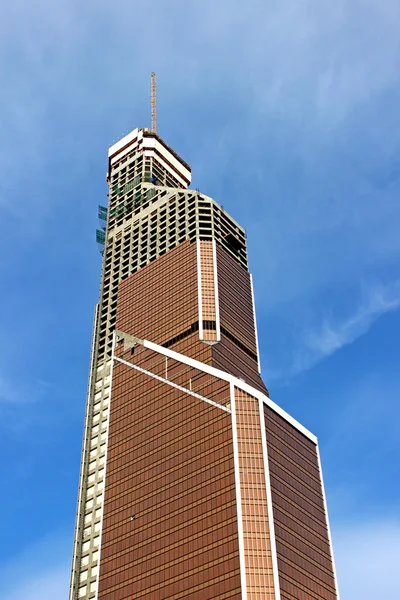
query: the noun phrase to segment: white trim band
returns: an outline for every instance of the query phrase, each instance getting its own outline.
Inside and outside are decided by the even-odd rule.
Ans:
[[[214,278],[215,307],[216,323],[216,332],[217,342],[221,342],[220,322],[219,301],[218,280],[217,261],[217,257],[216,242],[214,238],[212,241],[213,260]]]
[[[199,338],[202,342],[204,338],[203,329],[203,322],[202,299],[202,288],[201,265],[201,251],[200,240],[198,237],[196,241],[197,253],[197,268],[198,290],[198,307],[199,329]]]
[[[177,352],[154,343],[147,340],[141,340],[135,338],[139,344],[155,352],[171,358],[177,361],[209,374],[229,383],[233,383],[238,388],[258,399],[262,399],[263,402],[314,443],[317,444],[317,437],[308,430],[281,408],[267,396],[255,388],[234,376],[221,370],[184,355]],[[123,332],[118,333],[123,336]]]
[[[319,446],[317,443],[316,450],[317,454],[321,485],[323,498],[324,508],[326,520],[327,530],[329,542],[330,550],[332,565],[337,596],[337,600],[340,600],[336,569],[334,557],[332,540],[328,512],[326,498],[324,481],[323,477],[322,466],[320,456]]]
[[[156,344],[147,340],[141,341],[145,347],[165,356],[170,357],[187,365],[221,379],[230,383],[232,382],[236,387],[253,396],[260,399],[293,426],[314,443],[317,444],[317,437],[308,430],[281,408],[267,396],[258,390],[234,376],[221,370],[191,358],[165,347]]]
[[[275,600],[280,600],[281,597],[280,592],[279,575],[277,555],[273,510],[269,465],[267,444],[264,415],[264,404],[260,398],[259,400],[259,411],[263,452],[264,468],[268,513],[268,518],[270,537],[271,552],[274,584],[275,596]]]
[[[81,565],[77,563],[78,547],[83,545],[83,539],[84,519],[81,513],[83,504],[85,503],[87,494],[87,478],[85,479],[86,456],[87,448],[91,435],[90,435],[93,424],[91,412],[91,407],[94,396],[92,392],[92,384],[95,364],[94,363],[95,343],[98,327],[99,306],[98,302],[95,307],[92,342],[91,347],[89,376],[88,387],[86,402],[86,408],[81,460],[78,493],[78,501],[74,534],[73,553],[73,558],[70,582],[69,600],[73,600],[78,597],[81,571]],[[82,555],[82,550],[79,554]]]
[[[255,300],[254,294],[253,279],[251,272],[250,275],[251,292],[252,296],[253,314],[254,321],[255,337],[257,353],[258,368],[258,372],[261,373],[261,366],[259,348],[258,334],[257,325],[256,315]]]

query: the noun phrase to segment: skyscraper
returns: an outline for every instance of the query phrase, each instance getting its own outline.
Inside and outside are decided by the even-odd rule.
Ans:
[[[100,295],[95,314],[70,592],[70,600],[99,598],[108,600],[155,599],[232,600],[237,599],[334,600],[338,595],[317,439],[272,401],[261,378],[252,279],[248,269],[245,231],[210,197],[189,188],[192,170],[155,132],[137,128],[109,149],[108,207],[98,207],[105,226],[97,232],[97,241],[104,246]]]

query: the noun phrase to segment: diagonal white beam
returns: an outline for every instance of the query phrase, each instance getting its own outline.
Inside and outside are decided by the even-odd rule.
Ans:
[[[318,442],[316,436],[309,431],[267,396],[263,393],[237,377],[204,363],[177,352],[154,343],[147,340],[141,340],[131,335],[135,339],[137,343],[152,351],[192,367],[229,383],[233,383],[236,387],[251,395],[256,398],[261,398],[263,402],[314,443]],[[117,330],[117,335],[123,338],[128,334]]]
[[[230,414],[231,413],[230,409],[211,400],[201,395],[160,376],[155,374],[129,362],[117,357],[114,357],[115,360],[142,373],[169,385],[192,396],[205,402]]]

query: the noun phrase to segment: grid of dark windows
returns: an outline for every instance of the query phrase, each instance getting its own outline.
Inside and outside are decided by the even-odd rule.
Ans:
[[[265,421],[276,541],[281,595],[282,600],[307,600],[311,597],[323,600],[333,600],[337,599],[330,548],[316,445],[277,414],[270,407],[265,407]]]
[[[214,235],[217,242],[237,261],[246,269],[248,268],[246,242],[246,236],[245,231],[234,222],[232,218],[223,210],[224,209],[213,202],[213,211]]]
[[[255,361],[259,360],[258,359],[257,354],[256,354],[250,350],[239,340],[229,332],[226,328],[222,327],[220,329],[222,334],[224,335],[251,358]]]
[[[161,345],[167,348],[168,348],[174,345],[178,342],[184,339],[199,330],[199,322],[197,322],[192,324],[190,328],[167,341]]]

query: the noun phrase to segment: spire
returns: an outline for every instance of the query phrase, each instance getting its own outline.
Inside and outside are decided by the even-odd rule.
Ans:
[[[156,133],[156,75],[153,71],[151,74],[151,129],[153,133]]]

